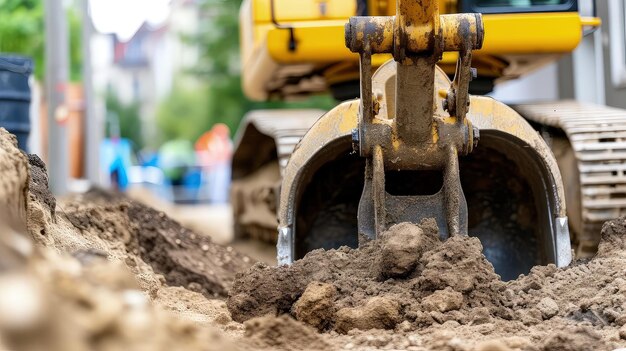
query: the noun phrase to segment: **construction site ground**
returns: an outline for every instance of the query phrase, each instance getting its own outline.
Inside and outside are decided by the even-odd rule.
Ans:
[[[429,219],[417,224],[403,223],[393,227],[379,239],[355,249],[315,250],[291,266],[276,267],[264,261],[251,244],[231,244],[227,236],[209,235],[225,223],[209,215],[221,211],[209,208],[194,225],[178,216],[188,229],[159,210],[123,195],[97,190],[56,200],[48,190],[45,166],[37,156],[23,154],[15,146],[15,137],[0,130],[0,336],[0,350],[373,350],[469,350],[494,351],[517,350],[613,350],[626,345],[626,219],[616,219],[603,225],[600,248],[594,259],[574,261],[569,267],[537,266],[527,275],[503,283],[482,254],[482,246],[477,238],[454,237],[442,243],[435,223]]]

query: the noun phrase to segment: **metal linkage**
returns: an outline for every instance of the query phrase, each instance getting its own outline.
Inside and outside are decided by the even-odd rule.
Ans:
[[[470,153],[478,141],[478,132],[465,117],[469,106],[468,84],[475,73],[471,67],[471,51],[482,47],[483,35],[482,18],[480,14],[463,14],[439,15],[437,0],[397,0],[396,16],[367,17],[353,16],[345,28],[346,47],[360,55],[361,99],[357,129],[353,134],[353,144],[362,157],[367,157],[365,187],[359,206],[359,232],[373,239],[394,222],[408,220],[415,222],[425,218],[434,217],[446,228],[439,228],[444,236],[467,234],[467,213],[465,200],[460,184],[457,155]],[[392,196],[385,192],[385,170],[441,170],[444,178],[444,186],[437,194],[426,196]],[[388,53],[393,54],[397,70],[395,86],[395,111],[388,111],[389,118],[377,118],[377,100],[373,98],[371,54]],[[447,91],[434,92],[435,66],[444,51],[459,51],[459,57],[455,78]],[[403,216],[391,215],[391,208],[399,208],[404,207]],[[436,105],[443,106],[449,115],[436,115]]]

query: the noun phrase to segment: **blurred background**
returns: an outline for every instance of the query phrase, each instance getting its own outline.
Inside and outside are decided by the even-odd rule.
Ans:
[[[10,88],[1,94],[3,108],[10,109],[11,120],[3,120],[1,125],[18,136],[20,148],[40,156],[48,166],[51,190],[58,195],[80,191],[96,186],[123,191],[165,211],[189,225],[198,227],[212,221],[226,242],[231,231],[230,214],[228,204],[233,137],[241,118],[252,109],[291,107],[329,109],[335,104],[331,97],[323,95],[295,102],[251,102],[241,91],[238,17],[241,0],[0,0],[0,73],[1,78],[10,80]]]
[[[19,140],[22,148],[39,155],[51,166],[51,185],[56,194],[80,190],[93,184],[125,191],[138,186],[147,189],[160,198],[177,203],[225,203],[228,197],[229,167],[233,134],[246,111],[262,108],[279,108],[283,106],[330,108],[334,102],[327,96],[291,103],[277,102],[260,103],[247,100],[242,93],[240,79],[238,14],[241,1],[199,0],[0,0],[0,51],[9,71],[30,80],[30,121],[22,118],[7,126],[12,132],[25,135]],[[20,71],[25,64],[31,68]]]

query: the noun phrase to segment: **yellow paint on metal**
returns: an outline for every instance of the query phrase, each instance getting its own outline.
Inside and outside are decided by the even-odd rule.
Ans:
[[[371,52],[376,53],[387,52],[386,48],[393,47],[393,36],[394,30],[393,17],[387,16],[385,17],[369,17],[366,21],[358,22],[353,30],[355,30],[356,40],[366,42],[370,45]],[[382,32],[371,32],[367,30],[367,27],[372,28],[372,27],[379,28]]]
[[[356,14],[356,1],[349,1],[341,0],[337,1],[325,0],[274,0],[275,17],[276,21],[282,24],[288,24],[292,22],[299,21],[331,19],[346,19]],[[260,24],[267,23],[271,23],[271,0],[253,0],[253,11],[255,23]]]
[[[294,30],[297,48],[294,52],[289,51],[288,46],[289,34],[288,30],[275,28],[274,26],[268,24],[268,29],[266,43],[270,56],[276,61],[280,63],[327,63],[346,60],[358,61],[358,55],[350,52],[345,46],[344,35],[344,28],[345,20],[330,20],[326,21],[320,21],[298,22],[296,29]]]
[[[343,133],[349,131],[351,132],[356,126],[356,115],[358,112],[358,105],[356,105],[356,111],[354,105],[350,105],[349,110],[342,115],[351,115],[349,116],[353,118],[342,118],[339,123],[338,130]]]
[[[448,116],[450,117],[446,117],[442,118],[442,121],[446,124],[452,124],[450,125],[456,124],[457,119],[456,118],[455,116]]]
[[[475,55],[559,53],[570,52],[577,46],[581,39],[583,23],[578,13],[530,13],[484,15],[485,37],[482,50],[476,51]],[[352,53],[345,47],[344,38],[344,28],[345,20],[318,20],[294,23],[297,48],[295,52],[290,52],[288,48],[289,32],[284,29],[275,28],[272,24],[257,26],[256,31],[257,38],[262,37],[262,32],[267,32],[265,43],[272,58],[279,63],[327,63],[346,60],[358,61],[358,55]],[[454,62],[453,55],[444,55],[445,62]]]
[[[427,48],[432,36],[439,32],[439,5],[437,1],[425,1],[403,0],[397,0],[398,9],[396,15],[397,26],[403,31],[411,35],[411,40],[405,45],[411,46],[412,41],[417,48]]]
[[[581,17],[581,24],[584,26],[589,26],[598,27],[600,26],[602,22],[600,18],[596,17]]]
[[[553,53],[570,52],[579,44],[582,34],[582,23],[579,14],[574,12],[566,12],[562,13],[520,13],[489,15],[484,15],[485,38],[482,50],[478,51],[493,54]]]
[[[391,54],[374,54],[376,55],[372,55],[372,66],[374,67],[378,67],[380,66],[389,60],[393,58]]]
[[[459,55],[458,52],[444,52],[440,61],[440,63],[447,63],[456,65]]]
[[[253,77],[258,90],[262,91],[266,85],[265,80],[261,81],[256,77],[262,76],[266,79],[271,79],[272,72],[279,66],[290,64],[305,64],[320,68],[331,67],[341,63],[358,64],[358,55],[350,52],[344,45],[344,24],[356,11],[356,1],[338,0],[275,0],[277,18],[281,24],[295,26],[296,51],[289,51],[289,30],[276,28],[269,15],[270,0],[245,0],[242,6],[247,15],[241,18],[242,26],[242,64],[245,77]],[[473,53],[473,64],[478,70],[480,76],[496,78],[502,76],[508,62],[500,56],[511,54],[529,55],[540,54],[557,54],[573,50],[580,41],[584,26],[595,26],[601,24],[598,18],[580,17],[578,13],[520,13],[516,14],[487,14],[483,16],[486,30],[483,49]],[[370,14],[381,15],[395,15],[396,0],[368,0]],[[439,64],[449,75],[454,73],[458,56],[457,52],[445,52]],[[327,80],[337,82],[344,78],[353,80],[358,74],[358,68],[353,71],[342,70],[340,75],[331,77],[325,74]],[[438,0],[441,13],[448,12],[456,8],[457,0]],[[389,59],[392,55],[373,55],[372,66],[377,67]],[[325,16],[320,15],[320,6],[325,7]],[[258,62],[267,63],[261,66]]]
[[[413,0],[397,0],[398,12],[395,16],[359,17],[352,17],[346,30],[349,36],[346,46],[353,52],[361,52],[367,45],[372,53],[390,53],[395,51],[394,47],[400,47],[408,53],[430,53],[437,50],[436,44],[439,37],[443,42],[443,51],[459,51],[466,45],[459,35],[461,31],[469,34],[469,46],[473,48],[480,47],[478,32],[478,22],[482,18],[474,14],[448,14],[440,16],[438,9],[438,1],[425,1],[417,2]]]
[[[462,14],[449,14],[440,16],[441,30],[444,43],[444,50],[447,51],[460,49],[465,45],[470,45],[470,47],[475,48],[480,47],[479,38],[477,34],[479,32],[478,28],[480,19],[481,18],[472,13],[470,14],[464,13]],[[470,40],[470,43],[464,43],[464,38],[457,33],[464,30],[465,25],[469,25],[468,31],[469,29],[470,36],[466,39]]]

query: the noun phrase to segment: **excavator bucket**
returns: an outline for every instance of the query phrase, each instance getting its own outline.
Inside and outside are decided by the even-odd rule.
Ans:
[[[480,131],[480,145],[470,154],[459,159],[461,183],[467,204],[467,230],[469,235],[480,238],[487,258],[504,279],[511,279],[528,272],[532,266],[552,263],[563,267],[571,262],[571,250],[563,187],[556,161],[548,146],[536,131],[513,109],[489,97],[471,96],[468,118]],[[359,239],[358,208],[365,184],[365,161],[353,152],[352,135],[358,121],[359,101],[355,100],[340,104],[317,121],[296,147],[285,169],[280,197],[279,214],[278,260],[280,264],[288,264],[302,257],[309,251],[320,248],[330,249],[345,245],[357,248]],[[443,181],[442,174],[431,171],[388,171],[385,191],[387,196],[441,196]],[[380,108],[383,112],[395,103],[393,90],[396,71],[391,60],[377,70],[373,77],[374,89],[381,90]],[[438,69],[434,80],[437,87],[444,88],[450,84],[449,78]],[[426,217],[437,217],[437,214],[427,213]],[[410,222],[420,222],[415,216]]]
[[[471,68],[471,52],[482,45],[483,36],[482,17],[478,14],[439,15],[436,1],[398,0],[396,17],[352,17],[346,27],[346,46],[360,55],[361,99],[341,104],[317,121],[296,147],[284,171],[279,208],[278,261],[287,264],[316,248],[331,248],[343,245],[356,246],[360,240],[374,239],[393,224],[401,222],[418,222],[427,218],[436,219],[442,239],[456,235],[472,235],[480,237],[486,255],[503,279],[513,279],[538,264],[554,263],[560,266],[569,264],[571,255],[562,181],[554,158],[546,144],[531,127],[512,109],[490,98],[468,96],[468,86],[474,72]],[[455,77],[452,81],[435,65],[443,51],[459,51]],[[390,53],[395,57],[371,75],[371,54]]]

